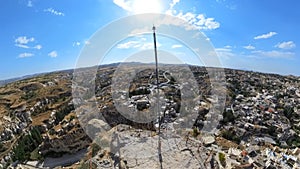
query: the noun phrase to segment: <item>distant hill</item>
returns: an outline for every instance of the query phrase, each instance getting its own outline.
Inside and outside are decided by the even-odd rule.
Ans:
[[[12,83],[17,81],[24,80],[40,76],[52,73],[63,72],[68,73],[72,73],[73,71],[73,69],[67,69],[65,70],[60,70],[51,72],[37,73],[31,75],[27,75],[20,77],[12,78],[4,80],[0,80],[0,87],[5,85],[9,83]]]
[[[45,73],[37,73],[39,74],[28,75],[20,77],[7,79],[5,80],[0,80],[0,86],[3,86],[9,83],[15,82],[21,80],[23,80],[34,77],[44,74]]]

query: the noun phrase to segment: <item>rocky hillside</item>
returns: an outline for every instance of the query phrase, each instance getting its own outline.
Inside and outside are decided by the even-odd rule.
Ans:
[[[86,108],[81,106],[76,111],[72,96],[72,85],[73,71],[65,71],[50,73],[6,84],[0,88],[0,168],[5,168],[9,166],[51,168],[62,166],[73,168],[148,168],[152,165],[155,169],[161,165],[167,168],[261,168],[265,167],[274,168],[296,168],[300,166],[300,119],[300,78],[293,76],[285,76],[247,71],[224,69],[226,90],[222,89],[226,97],[224,108],[219,114],[222,118],[212,134],[201,131],[210,118],[209,113],[215,101],[211,94],[215,86],[205,68],[192,66],[189,67],[198,84],[199,94],[196,109],[198,115],[190,119],[193,124],[190,128],[179,128],[175,126],[185,120],[182,116],[182,110],[189,110],[187,105],[182,103],[184,96],[180,94],[184,86],[173,77],[172,73],[164,70],[159,71],[159,90],[165,97],[161,118],[147,123],[130,120],[130,117],[119,112],[115,105],[121,103],[123,109],[127,108],[132,112],[149,112],[151,105],[156,101],[149,97],[156,89],[155,73],[153,69],[146,69],[138,73],[130,85],[128,99],[124,99],[126,95],[120,92],[116,100],[113,100],[112,87],[112,79],[117,68],[118,64],[100,66],[96,78],[95,95],[99,110],[83,115],[77,112]],[[158,125],[161,129],[161,133],[158,133]],[[134,65],[130,63],[128,69]],[[160,164],[159,156],[163,160]],[[102,118],[98,118],[100,113]]]
[[[91,141],[80,126],[75,114],[71,94],[71,87],[72,71],[65,71],[63,72],[51,73],[8,84],[0,88],[0,106],[1,126],[0,131],[1,151],[0,156],[1,162],[0,166],[4,167],[16,161],[38,160],[42,160],[49,156],[60,156],[66,153],[75,153],[79,150],[87,148]],[[31,134],[34,129],[35,135]]]

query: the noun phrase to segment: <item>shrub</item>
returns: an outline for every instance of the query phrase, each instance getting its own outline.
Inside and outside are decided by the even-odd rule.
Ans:
[[[223,118],[222,122],[226,124],[226,123],[230,122],[234,122],[235,118],[232,111],[231,110],[229,111],[224,111],[223,114]]]
[[[288,146],[293,147],[299,147],[300,145],[300,138],[296,133],[294,136],[289,138],[287,141]]]
[[[70,112],[74,110],[74,106],[72,105],[68,105],[66,106],[65,106],[58,110],[55,114],[56,119],[55,120],[56,124],[57,124],[64,119],[64,117],[70,113]]]
[[[97,165],[93,163],[87,162],[86,162],[82,164],[77,168],[80,169],[97,169]]]
[[[97,155],[98,152],[101,148],[98,144],[94,143],[91,145],[92,153],[93,158],[95,155]]]
[[[193,130],[192,135],[193,137],[197,137],[200,133],[197,127],[194,127]]]
[[[30,156],[30,160],[42,160],[43,158],[41,154],[40,155],[37,147],[33,152],[31,152]]]
[[[1,143],[0,144],[0,152],[4,152],[7,148]]]
[[[28,100],[36,96],[35,92],[31,91],[28,92],[24,95],[20,97],[23,99],[24,100]]]
[[[283,112],[285,116],[289,119],[291,119],[293,116],[294,112],[292,107],[288,106],[287,106],[285,107],[284,108],[284,112]]]
[[[219,153],[218,157],[219,155],[219,160],[222,166],[225,167],[226,165],[226,161],[225,154],[221,153]]]
[[[230,140],[238,144],[240,143],[241,139],[240,137],[236,135],[236,133],[232,130],[223,130],[221,134],[221,136],[228,140]]]

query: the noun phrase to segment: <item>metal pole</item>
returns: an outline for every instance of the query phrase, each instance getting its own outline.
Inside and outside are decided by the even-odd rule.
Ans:
[[[158,119],[159,126],[158,127],[159,132],[158,130],[158,154],[159,158],[160,166],[161,169],[164,167],[162,167],[162,163],[161,146],[161,117],[160,113],[159,98],[159,83],[158,66],[157,52],[156,39],[156,35],[155,31],[156,29],[154,25],[153,26],[153,33],[154,45],[155,61],[156,80],[157,90],[157,95],[156,99],[157,105],[156,103],[157,107]]]
[[[156,35],[155,31],[156,29],[154,25],[153,27],[153,31],[154,45],[155,61],[156,67],[155,65],[156,77],[157,93],[157,110],[159,121],[159,135],[161,131],[161,129],[160,131],[161,123],[161,118],[159,110],[159,81],[158,66],[157,52],[156,39]]]

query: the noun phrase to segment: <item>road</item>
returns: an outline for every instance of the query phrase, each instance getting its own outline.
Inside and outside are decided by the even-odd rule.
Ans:
[[[51,157],[45,158],[44,162],[43,167],[47,167],[52,168],[59,166],[67,166],[75,163],[79,161],[83,158],[87,151],[87,149],[83,149],[74,154],[66,154],[59,158],[49,158]]]

